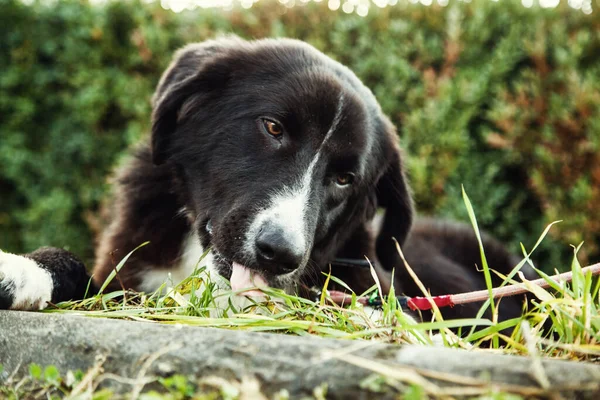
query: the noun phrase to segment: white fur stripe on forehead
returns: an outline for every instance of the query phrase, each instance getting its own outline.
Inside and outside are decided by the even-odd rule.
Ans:
[[[344,104],[344,97],[342,92],[338,99],[338,103],[336,111],[330,127],[317,151],[306,172],[303,177],[302,182],[302,192],[306,191],[306,196],[310,195],[310,190],[312,179],[313,172],[316,165],[320,157],[323,148],[325,144],[329,139],[337,128],[341,120],[342,115],[342,111]]]
[[[326,141],[330,138],[332,134],[337,128],[341,120],[343,107],[344,107],[344,94],[340,93],[338,100],[338,103],[335,116],[330,127],[317,153],[317,157],[320,152],[322,148]]]
[[[285,187],[273,194],[270,199],[269,206],[258,214],[248,230],[246,238],[246,249],[251,255],[254,251],[254,242],[263,224],[267,221],[279,225],[284,233],[288,242],[294,245],[296,252],[305,254],[301,267],[308,261],[311,238],[312,232],[306,232],[306,216],[313,178],[313,174],[320,157],[322,149],[337,128],[341,120],[344,103],[344,97],[342,92],[339,97],[336,112],[330,127],[310,164],[304,173],[292,187]],[[302,166],[298,166],[299,172]]]

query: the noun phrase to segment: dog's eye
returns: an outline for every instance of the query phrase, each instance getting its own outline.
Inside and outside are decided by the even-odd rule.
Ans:
[[[355,177],[353,173],[345,173],[337,175],[336,179],[336,183],[341,186],[344,186],[349,185],[353,183]]]
[[[271,120],[265,119],[263,119],[263,124],[267,132],[271,135],[275,137],[279,137],[283,134],[283,130],[282,126],[278,123]]]

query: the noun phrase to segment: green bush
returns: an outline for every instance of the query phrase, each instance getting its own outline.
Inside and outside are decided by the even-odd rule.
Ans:
[[[600,195],[600,19],[563,6],[553,10],[527,9],[516,2],[453,3],[448,7],[427,7],[405,3],[383,9],[372,7],[367,18],[329,11],[324,3],[287,8],[281,4],[264,0],[249,10],[230,11],[200,10],[175,14],[156,5],[137,2],[114,2],[95,7],[83,1],[40,2],[26,5],[17,0],[0,0],[0,248],[21,253],[45,244],[69,248],[89,261],[92,257],[93,233],[103,225],[98,210],[108,188],[107,176],[127,148],[148,131],[151,93],[174,50],[190,41],[198,41],[231,31],[244,37],[286,36],[304,39],[351,68],[372,90],[398,127],[408,160],[417,207],[420,212],[467,220],[460,191],[463,184],[474,205],[481,226],[499,236],[517,251],[522,240],[529,249],[547,224],[558,219],[565,220],[554,228],[537,258],[546,269],[564,266],[572,253],[567,245],[587,241],[581,254],[585,260],[599,255],[600,218],[595,215]]]

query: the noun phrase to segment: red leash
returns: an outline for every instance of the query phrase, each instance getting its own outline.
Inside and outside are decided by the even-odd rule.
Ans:
[[[432,308],[432,302],[439,307],[453,306],[468,303],[488,300],[490,296],[488,289],[458,294],[434,296],[432,297],[418,297],[396,296],[401,306],[406,306],[413,310],[427,310]],[[523,282],[492,289],[492,299],[500,298],[522,294],[529,291]],[[334,303],[341,306],[351,303],[352,296],[340,291],[333,290],[328,292],[331,299]],[[375,295],[370,297],[357,297],[357,302],[366,306],[381,307],[382,303],[380,298]],[[573,278],[571,271],[559,274],[548,277],[556,283],[565,282],[571,282]],[[600,262],[581,269],[583,274],[591,273],[592,277],[600,274]],[[529,281],[530,284],[543,288],[550,287],[550,284],[543,278]]]

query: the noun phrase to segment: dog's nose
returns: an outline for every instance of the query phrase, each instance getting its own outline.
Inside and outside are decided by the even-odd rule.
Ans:
[[[299,267],[304,255],[304,251],[298,244],[293,242],[283,229],[275,224],[266,222],[261,228],[259,233],[256,238],[255,243],[257,256],[259,263],[272,272],[278,274],[287,273],[292,271]]]

